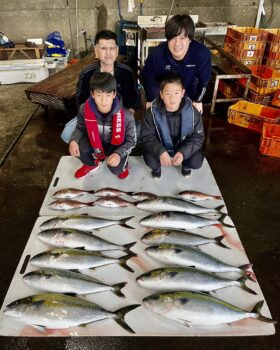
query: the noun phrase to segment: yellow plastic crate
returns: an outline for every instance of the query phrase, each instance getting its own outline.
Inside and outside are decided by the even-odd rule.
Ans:
[[[228,122],[257,132],[261,134],[262,133],[262,129],[264,122],[269,123],[280,124],[280,110],[276,108],[268,107],[258,104],[253,103],[246,101],[240,101],[235,104],[229,107],[227,115],[228,115]]]

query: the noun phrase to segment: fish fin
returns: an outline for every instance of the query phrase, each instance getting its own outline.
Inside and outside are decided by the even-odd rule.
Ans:
[[[135,331],[132,328],[131,329],[127,323],[126,323],[124,318],[127,313],[140,306],[142,306],[139,304],[133,304],[135,305],[130,305],[122,308],[115,311],[116,316],[115,321],[123,328],[130,333],[133,333],[134,335]]]
[[[214,208],[214,209],[220,212],[225,206],[226,205],[220,205]]]
[[[68,293],[62,293],[65,295],[75,297],[77,296],[77,293],[68,292],[70,293],[66,292]]]
[[[133,257],[137,256],[137,255],[133,253],[134,254],[130,254],[125,256],[121,258],[120,258],[119,262],[120,260],[120,265],[124,268],[130,272],[134,272],[134,271],[131,267],[127,265],[127,260],[131,259]]]
[[[190,328],[191,326],[191,322],[186,320],[180,319],[178,319],[178,322],[184,326]]]
[[[217,195],[212,197],[215,198],[217,200],[223,200],[223,197],[221,195]]]
[[[89,194],[95,194],[95,191],[94,190],[90,190],[86,192]]]
[[[121,289],[125,287],[127,283],[128,282],[124,282],[116,284],[115,284],[110,287],[114,288],[113,293],[118,296],[124,298],[125,296],[121,291]]]
[[[226,224],[224,221],[228,215],[224,213],[224,215],[223,213],[219,220],[222,224],[224,226],[232,228],[235,227],[234,225]]]
[[[260,320],[264,322],[277,324],[277,321],[275,321],[270,318],[263,316],[260,311],[261,311],[262,307],[264,303],[264,300],[261,300],[255,305],[251,312],[256,314],[258,316],[256,317],[259,321]]]
[[[250,293],[254,295],[257,295],[257,293],[253,290],[246,286],[245,282],[249,279],[249,276],[248,275],[244,275],[240,277],[237,281],[240,282],[241,286],[241,288]]]
[[[133,216],[129,217],[128,217],[121,220],[120,226],[124,227],[125,228],[131,229],[135,229],[135,228],[127,224],[127,221],[131,220],[131,219],[135,217]]]
[[[222,235],[220,236],[219,236],[215,238],[214,237],[215,243],[216,244],[221,247],[228,249],[229,249],[231,248],[225,245],[221,242],[225,237]]]
[[[136,241],[128,244],[123,245],[124,249],[124,251],[128,254],[133,253],[133,254],[135,253],[130,250],[137,242]]]
[[[45,333],[47,330],[48,329],[44,326],[40,325],[33,325],[31,326],[40,332]]]

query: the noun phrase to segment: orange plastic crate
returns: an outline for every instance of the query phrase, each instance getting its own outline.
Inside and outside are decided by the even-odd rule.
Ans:
[[[263,105],[253,103],[246,101],[240,101],[235,104],[229,107],[227,115],[228,115],[228,122],[257,132],[261,134],[262,132],[262,128],[264,123],[271,123],[280,124],[280,110],[275,108],[263,106]]]
[[[272,105],[280,108],[280,90],[277,90],[274,94],[272,101]]]
[[[256,50],[250,50],[237,48],[225,42],[224,45],[224,50],[230,53],[236,57],[237,59],[241,58],[254,59],[262,58],[264,53],[264,48]]]
[[[241,41],[237,39],[226,35],[224,39],[224,45],[225,43],[232,46],[233,46],[237,49],[250,50],[258,50],[265,49],[266,47],[266,42],[264,41],[257,41],[253,42],[247,41]]]
[[[280,50],[280,43],[278,42],[268,42],[266,43],[265,52],[278,52],[279,54]]]
[[[247,99],[251,102],[257,103],[258,104],[267,105],[271,104],[274,95],[273,93],[265,94],[258,94],[251,90],[249,90],[247,95]]]
[[[232,28],[231,27],[227,28],[227,36],[232,37],[238,39],[242,41],[248,41],[252,42],[261,41],[266,41],[268,36],[268,31],[263,30],[252,27],[236,27]]]
[[[280,125],[264,123],[263,128],[260,146],[259,150],[262,154],[270,156],[279,157],[280,157]]]
[[[265,30],[269,33],[268,34],[267,40],[271,42],[279,43],[280,41],[280,30],[279,28],[277,29],[267,29]]]
[[[252,59],[246,58],[244,59],[238,58],[238,62],[239,61],[245,65],[250,66],[251,66],[261,65],[263,59],[261,56],[260,58]]]
[[[269,68],[276,70],[279,70],[280,68],[280,60],[276,60],[269,58],[266,56],[263,57],[263,63],[261,63]]]

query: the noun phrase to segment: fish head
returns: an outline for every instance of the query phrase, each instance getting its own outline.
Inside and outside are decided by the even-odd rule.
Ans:
[[[161,243],[162,239],[167,236],[168,236],[168,231],[159,229],[154,229],[154,230],[147,232],[141,239],[142,242],[146,244],[152,243],[153,244],[157,244]]]
[[[18,318],[22,317],[30,308],[30,307],[32,304],[32,297],[33,296],[25,298],[16,300],[11,303],[7,305],[3,312],[5,315],[6,316]]]

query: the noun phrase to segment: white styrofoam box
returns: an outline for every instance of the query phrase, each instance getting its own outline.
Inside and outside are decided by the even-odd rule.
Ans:
[[[42,45],[43,41],[43,39],[41,38],[29,38],[31,39],[27,39],[27,42],[35,43],[37,45]]]
[[[154,16],[138,16],[138,18],[137,22],[139,26],[139,27],[143,28],[154,27],[164,27],[167,17],[166,15],[156,15]],[[195,25],[198,21],[199,15],[190,15]],[[171,17],[173,16],[169,16],[169,20]]]
[[[25,59],[21,60],[14,60],[0,61],[0,84],[2,85],[6,84],[23,83],[35,83],[41,81],[49,76],[48,70],[44,59]]]

